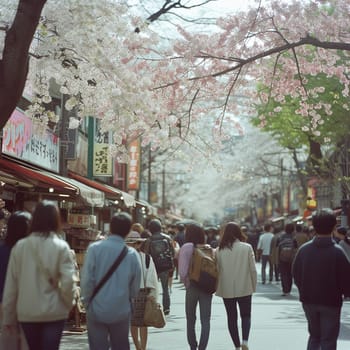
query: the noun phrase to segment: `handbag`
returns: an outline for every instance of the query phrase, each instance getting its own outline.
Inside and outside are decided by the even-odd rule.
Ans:
[[[131,325],[137,327],[145,327],[144,319],[145,307],[147,299],[150,289],[148,288],[141,288],[138,293],[136,297],[132,298],[132,308]]]
[[[137,296],[132,299],[132,310],[131,325],[138,327],[145,327],[144,318],[145,307],[146,301],[151,289],[146,287],[146,283],[147,279],[148,269],[150,262],[150,256],[146,253],[145,260],[145,268],[143,265],[143,260],[141,254],[140,256],[141,262],[141,266],[143,278],[143,288],[140,289]],[[146,269],[146,274],[144,273]]]
[[[162,306],[158,303],[156,301],[153,297],[148,296],[146,302],[145,307],[144,318],[144,322],[145,326],[148,326],[158,328],[162,328],[166,325],[166,321]]]

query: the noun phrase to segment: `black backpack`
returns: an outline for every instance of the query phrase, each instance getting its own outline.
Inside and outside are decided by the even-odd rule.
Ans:
[[[294,261],[293,260],[295,256],[297,250],[295,240],[293,237],[282,237],[281,240],[278,245],[279,251],[279,260],[282,262],[286,262],[290,263]]]
[[[168,238],[164,236],[160,238],[155,238],[151,237],[149,243],[148,251],[151,256],[153,260],[158,274],[162,272],[172,270],[174,267],[173,259],[173,255],[171,247],[171,244]]]

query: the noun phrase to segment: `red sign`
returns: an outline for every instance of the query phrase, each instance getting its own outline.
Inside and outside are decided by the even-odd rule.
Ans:
[[[140,176],[140,157],[141,155],[140,142],[138,139],[133,141],[129,144],[129,154],[128,175],[128,189],[131,190],[138,190],[139,188]]]

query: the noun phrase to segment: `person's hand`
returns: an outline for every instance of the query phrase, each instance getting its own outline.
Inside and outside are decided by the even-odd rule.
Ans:
[[[8,334],[16,334],[18,330],[18,326],[16,325],[3,325],[2,327],[4,332],[6,332]]]

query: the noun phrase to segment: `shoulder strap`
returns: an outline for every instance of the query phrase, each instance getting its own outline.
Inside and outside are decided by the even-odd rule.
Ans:
[[[102,287],[105,283],[110,277],[117,268],[123,259],[126,255],[128,251],[128,249],[125,245],[122,251],[106,273],[96,286],[90,298],[89,299],[89,304],[87,305],[91,304],[92,301],[98,292]]]

